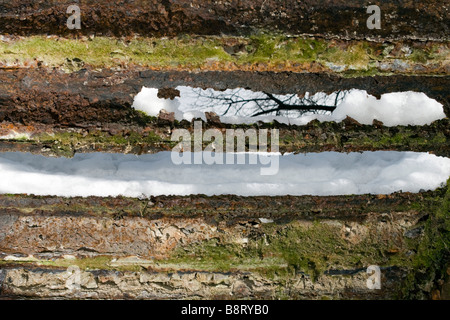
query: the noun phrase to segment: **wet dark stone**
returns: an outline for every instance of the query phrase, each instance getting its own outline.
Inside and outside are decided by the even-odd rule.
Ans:
[[[280,1],[266,0],[227,0],[219,2],[196,0],[146,1],[144,6],[142,1],[124,0],[119,3],[106,0],[88,0],[80,2],[71,0],[43,1],[23,0],[0,1],[0,34],[30,35],[35,34],[53,34],[71,36],[87,35],[132,36],[136,34],[150,36],[174,36],[181,33],[207,35],[232,34],[236,35],[249,34],[257,30],[262,30],[295,34],[312,34],[326,36],[338,36],[344,38],[358,38],[447,39],[450,24],[446,2],[442,0],[421,1],[407,0],[395,1],[382,0],[375,2],[381,9],[382,29],[367,29],[366,22],[370,15],[366,11],[368,4],[357,0],[307,0],[303,1],[291,0]],[[76,3],[81,9],[81,29],[69,30],[65,23],[70,15],[66,13],[68,6]],[[238,45],[232,45],[226,48],[232,55],[243,50]]]
[[[424,230],[424,226],[420,226],[415,228],[414,229],[408,230],[404,233],[404,236],[410,239],[413,239],[418,237],[422,235]]]
[[[165,99],[172,99],[172,100],[176,97],[180,97],[180,91],[176,89],[172,88],[160,88],[158,91],[157,96],[158,98]]]

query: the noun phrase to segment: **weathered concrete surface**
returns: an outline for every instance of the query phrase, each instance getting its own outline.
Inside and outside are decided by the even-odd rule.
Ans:
[[[405,0],[395,2],[383,0],[375,2],[380,6],[382,14],[382,29],[369,30],[366,25],[366,21],[370,15],[366,13],[367,3],[355,0],[309,0],[300,2],[295,0],[278,1],[272,0],[229,0],[218,2],[199,0],[136,1],[124,0],[118,2],[85,0],[78,3],[81,10],[82,19],[81,30],[69,30],[66,26],[66,20],[71,15],[66,13],[68,6],[75,3],[70,0],[44,1],[22,0],[1,0],[0,5],[0,33],[5,33],[26,35],[33,34],[57,34],[62,35],[97,34],[118,36],[139,34],[144,35],[177,35],[181,33],[196,34],[246,34],[259,30],[267,30],[295,34],[311,34],[331,37],[336,36],[343,38],[373,38],[432,39],[447,40],[449,33],[449,22],[448,3],[443,0],[436,0],[424,2]]]
[[[71,156],[76,152],[104,151],[140,154],[171,150],[173,146],[170,141],[171,129],[178,127],[192,129],[192,124],[185,121],[181,123],[146,117],[132,108],[133,97],[144,86],[160,88],[161,92],[182,85],[220,90],[239,87],[278,94],[328,92],[355,88],[365,90],[376,96],[389,92],[408,91],[423,92],[443,104],[446,114],[450,114],[450,77],[416,76],[385,76],[346,78],[323,73],[257,72],[224,72],[215,71],[195,73],[179,71],[160,72],[138,68],[120,71],[84,69],[74,73],[67,74],[58,69],[0,70],[0,137],[15,133],[23,133],[32,137],[26,141],[0,141],[0,151],[26,151],[48,155],[58,155]],[[350,119],[339,123],[313,123],[300,127],[274,124],[280,131],[280,152],[303,152],[336,151],[340,152],[386,150],[433,152],[439,155],[449,156],[450,148],[449,142],[450,130],[447,119],[436,122],[430,126],[384,127],[380,123],[374,126],[362,126]],[[224,130],[230,126],[218,124],[211,120],[206,126],[218,127]],[[254,124],[254,128],[268,128],[272,125]],[[41,137],[44,132],[47,138]],[[49,135],[55,135],[50,140]]]
[[[420,298],[446,296],[445,292],[438,290],[448,278],[448,196],[442,190],[429,193],[332,197],[244,197],[226,196],[158,197],[150,199],[69,198],[0,195],[0,297],[25,298],[114,298],[159,299],[172,298],[335,299]],[[406,76],[402,75],[346,78],[331,73],[314,63],[297,73],[285,66],[275,72],[214,71],[204,72],[172,71],[153,71],[141,66],[97,70],[74,57],[67,57],[78,71],[46,68],[38,58],[0,66],[0,133],[22,129],[32,135],[30,139],[0,141],[0,151],[22,150],[49,155],[71,155],[75,152],[107,151],[140,153],[167,150],[170,130],[177,126],[190,128],[191,124],[145,118],[131,108],[134,95],[145,85],[166,90],[182,85],[221,90],[239,87],[281,94],[327,92],[357,88],[377,96],[387,92],[410,91],[423,92],[442,103],[446,114],[450,116],[450,81],[447,64],[433,63],[423,56],[417,64],[406,64],[393,55],[385,65],[377,64],[384,72],[431,73],[443,76]],[[432,41],[446,45],[450,29],[448,3],[444,1],[378,1],[382,14],[382,30],[367,30],[366,4],[360,1],[328,0],[286,1],[262,0],[229,0],[218,2],[199,0],[130,1],[78,1],[82,15],[82,30],[68,30],[66,9],[73,1],[0,0],[0,33],[12,39],[19,35],[54,34],[72,38],[97,35],[133,37],[195,35],[250,35],[265,31],[287,35],[312,35],[327,39],[366,39],[385,44],[394,39],[393,52],[402,51],[409,42]],[[387,150],[431,151],[449,157],[449,127],[447,118],[430,126],[387,128],[378,123],[373,126],[362,126],[349,119],[341,124],[310,124],[299,129],[274,123],[281,130],[282,146],[284,152]],[[367,290],[365,268],[370,264],[383,265],[382,290]],[[73,287],[73,275],[66,270],[69,265],[79,266],[79,286]],[[48,133],[61,136],[46,141],[37,135]],[[250,65],[247,70],[260,70],[257,65]],[[205,125],[225,127],[211,122]]]
[[[260,34],[245,37],[231,36],[202,36],[196,35],[173,38],[141,37],[124,38],[104,37],[93,37],[69,38],[53,35],[25,36],[9,35],[0,37],[0,69],[27,68],[57,68],[69,73],[85,68],[124,70],[138,66],[152,70],[207,71],[293,72],[304,73],[330,73],[346,76],[387,75],[397,74],[410,75],[444,75],[450,73],[450,53],[449,42],[408,40],[374,42],[365,39],[360,40],[327,39],[308,36],[290,36],[283,34]]]
[[[385,76],[346,78],[323,73],[257,72],[236,72],[216,71],[195,73],[179,71],[160,72],[136,68],[138,69],[120,71],[106,70],[100,71],[84,69],[74,73],[67,74],[60,70],[37,69],[23,70],[0,70],[0,120],[26,124],[32,122],[72,126],[85,123],[123,122],[132,120],[135,115],[130,107],[136,94],[141,90],[142,86],[161,88],[173,88],[180,85],[221,90],[239,87],[276,94],[298,94],[322,92],[330,93],[340,90],[360,89],[378,97],[382,94],[391,92],[410,91],[423,92],[443,104],[445,113],[450,115],[450,76],[431,77],[423,76]]]
[[[2,223],[0,238],[2,239],[1,250],[16,253],[31,254],[42,253],[46,255],[55,256],[67,254],[85,254],[92,255],[111,254],[116,256],[135,255],[147,258],[163,258],[181,242],[186,245],[203,240],[207,240],[217,236],[217,227],[206,223],[200,219],[165,219],[123,218],[119,220],[109,217],[53,216],[2,216],[2,220],[6,219],[6,223]]]
[[[245,197],[227,196],[207,197],[203,196],[181,197],[156,197],[151,200],[115,199],[105,200],[97,197],[68,199],[56,197],[42,197],[0,196],[0,253],[54,257],[71,254],[84,256],[109,255],[119,256],[134,255],[149,259],[157,259],[168,258],[173,250],[177,247],[212,239],[232,238],[232,242],[238,243],[249,235],[261,236],[261,219],[267,219],[280,223],[287,223],[297,220],[304,221],[322,219],[338,219],[343,236],[352,241],[363,241],[357,239],[371,229],[389,237],[389,233],[396,229],[401,235],[416,224],[425,213],[406,210],[413,202],[427,201],[423,195],[403,194],[396,194],[388,196],[298,197]],[[385,215],[384,212],[396,212],[394,216]],[[351,232],[349,225],[354,225],[355,230]],[[356,226],[367,223],[365,227]],[[360,235],[361,227],[364,231]]]
[[[66,269],[58,269],[13,267],[0,269],[0,278],[4,279],[0,285],[0,297],[55,299],[184,299],[276,299],[284,298],[297,299],[383,299],[396,298],[394,293],[405,276],[406,271],[398,268],[385,268],[382,272],[381,280],[384,287],[380,290],[369,290],[366,285],[367,277],[365,270],[349,270],[347,274],[323,275],[314,281],[309,276],[302,274],[293,274],[288,280],[281,278],[269,279],[255,273],[247,272],[237,272],[232,274],[208,272],[173,272],[169,273],[146,271],[133,272],[125,271],[79,271],[79,287],[73,284],[74,274]]]
[[[177,299],[215,299],[220,298],[287,299],[389,299],[402,297],[411,289],[410,276],[416,274],[414,258],[421,254],[420,243],[429,236],[428,226],[437,208],[441,207],[445,190],[417,194],[399,193],[388,195],[376,195],[319,197],[305,196],[301,197],[175,196],[154,197],[150,199],[116,198],[73,198],[0,195],[0,297],[8,298]],[[368,276],[365,271],[369,263],[382,266],[382,290],[369,290],[366,285]],[[421,298],[436,292],[435,282],[443,276],[434,271],[417,281]]]
[[[362,221],[366,219],[369,212],[383,213],[388,212],[404,212],[408,206],[418,205],[431,208],[436,198],[442,198],[442,190],[419,193],[395,193],[387,195],[356,195],[334,196],[260,196],[248,197],[233,195],[211,196],[198,195],[184,196],[158,196],[147,199],[141,199],[121,197],[112,198],[96,197],[72,197],[68,198],[53,196],[14,195],[0,195],[0,206],[3,214],[10,213],[16,215],[48,216],[115,217],[120,213],[119,217],[144,217],[148,219],[171,218],[215,218],[224,221],[228,220],[236,222],[260,218],[269,218],[286,222],[295,218],[302,219],[337,219],[349,221]]]
[[[175,122],[161,123],[161,118],[148,120],[142,119],[142,124],[103,124],[99,125],[77,124],[77,127],[60,127],[56,125],[44,125],[37,123],[26,126],[3,122],[0,126],[0,147],[0,152],[29,152],[46,156],[60,156],[71,157],[76,153],[103,152],[142,154],[151,154],[163,151],[171,151],[175,144],[171,139],[171,131],[176,128],[182,128],[189,131],[193,140],[194,134],[194,122]],[[436,121],[430,125],[386,127],[379,124],[374,125],[362,125],[349,117],[340,123],[329,122],[322,123],[315,121],[303,126],[289,126],[277,123],[261,125],[241,126],[244,130],[251,128],[255,130],[270,130],[277,127],[279,135],[277,152],[286,153],[321,152],[325,151],[346,152],[387,150],[398,151],[431,152],[439,156],[450,156],[450,128],[448,119]],[[227,129],[237,126],[211,122],[203,123],[205,128],[218,128],[224,135]],[[271,149],[270,140],[266,148]],[[203,148],[209,146],[205,141]],[[246,146],[247,152],[251,146]],[[136,119],[140,119],[138,113]]]

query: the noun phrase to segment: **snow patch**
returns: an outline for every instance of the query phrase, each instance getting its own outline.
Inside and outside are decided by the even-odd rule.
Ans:
[[[0,135],[0,140],[30,140],[31,138],[31,137],[29,133],[25,133],[17,132],[13,130],[9,134],[1,136]]]
[[[341,121],[348,116],[353,118],[362,124],[372,124],[374,119],[381,121],[387,126],[406,125],[422,125],[429,124],[434,121],[445,118],[442,104],[433,99],[430,99],[425,93],[409,92],[402,92],[383,94],[379,100],[363,91],[359,90],[353,90],[335,110],[331,116],[337,122]]]
[[[264,218],[259,218],[260,222],[264,224],[269,223],[273,223],[274,221],[275,220]]]
[[[343,153],[329,152],[279,156],[280,164],[278,174],[271,176],[260,176],[261,165],[205,165],[176,165],[171,162],[171,152],[161,152],[157,154],[136,156],[132,155],[99,153],[77,154],[72,158],[47,158],[43,156],[26,153],[8,152],[0,154],[0,193],[67,196],[127,196],[134,197],[155,195],[179,195],[202,194],[210,195],[231,194],[247,196],[268,195],[317,195],[374,194],[387,194],[401,190],[405,192],[418,192],[422,190],[433,190],[444,184],[450,175],[450,159],[425,153],[383,151],[357,153]]]
[[[165,110],[168,112],[176,112],[176,118],[179,119],[183,114],[179,109],[180,103],[178,98],[174,99],[166,99],[157,97],[158,89],[152,88],[147,88],[143,87],[140,93],[137,94],[134,100],[133,107],[137,110],[143,111],[150,116],[157,116],[161,110]]]

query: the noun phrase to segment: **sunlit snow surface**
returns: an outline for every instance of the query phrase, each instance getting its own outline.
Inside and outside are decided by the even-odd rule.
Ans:
[[[374,119],[381,121],[387,126],[406,125],[424,125],[446,117],[441,104],[422,93],[414,92],[402,92],[383,94],[379,100],[373,96],[368,95],[366,91],[353,89],[348,92],[332,113],[324,114],[306,114],[299,116],[292,112],[292,116],[282,116],[268,115],[251,117],[257,107],[254,103],[246,103],[237,114],[232,110],[220,117],[222,122],[235,124],[240,123],[250,124],[258,121],[269,122],[275,120],[281,123],[303,125],[315,119],[322,121],[334,121],[339,122],[349,116],[364,124],[372,124]],[[172,100],[157,98],[158,89],[143,87],[140,93],[135,98],[133,107],[152,116],[157,116],[161,109],[174,113],[177,120],[185,119],[190,121],[194,118],[201,118],[205,120],[205,111],[212,111],[220,115],[224,114],[226,101],[217,98],[224,97],[232,97],[236,100],[249,100],[264,97],[264,93],[241,89],[228,89],[222,92],[209,89],[203,90],[179,85],[180,96]],[[326,95],[322,92],[311,96],[327,105],[333,105],[335,94]],[[273,95],[281,100],[285,100],[296,95]],[[240,108],[240,103],[235,105]]]
[[[261,165],[217,165],[176,165],[171,162],[171,152],[163,152],[152,155],[130,155],[101,153],[83,154],[76,154],[74,158],[46,158],[42,156],[25,153],[0,153],[0,193],[24,193],[40,195],[79,196],[131,196],[204,194],[208,195],[231,194],[249,196],[262,195],[336,195],[372,193],[377,194],[386,194],[398,191],[415,192],[439,188],[450,176],[450,159],[425,153],[376,151],[350,154],[330,152],[280,156],[279,170],[277,174],[272,176],[260,176]]]

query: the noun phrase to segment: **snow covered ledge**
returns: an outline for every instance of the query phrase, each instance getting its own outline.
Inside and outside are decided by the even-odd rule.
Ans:
[[[245,196],[310,195],[387,194],[399,191],[408,192],[418,192],[422,190],[433,190],[443,185],[450,176],[450,159],[425,153],[382,151],[375,152],[349,153],[326,152],[279,156],[279,170],[276,175],[268,176],[260,175],[261,164],[209,165],[204,164],[176,165],[172,163],[170,152],[139,156],[107,153],[77,154],[72,159],[64,158],[51,158],[25,153],[0,153],[0,193],[68,196],[126,196],[135,197],[157,195],[179,195],[202,194],[209,195],[232,194]]]

